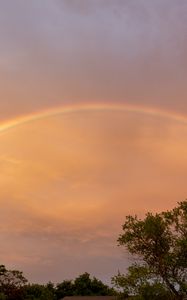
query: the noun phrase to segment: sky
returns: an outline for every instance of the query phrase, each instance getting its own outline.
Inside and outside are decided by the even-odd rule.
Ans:
[[[86,271],[106,282],[120,270],[124,270],[130,259],[125,250],[117,247],[117,239],[127,214],[137,214],[141,217],[148,211],[161,211],[174,207],[178,201],[186,199],[187,139],[187,108],[186,95],[187,62],[186,58],[187,4],[186,0],[44,0],[0,0],[0,197],[1,211],[0,234],[1,247],[0,252],[0,261],[8,267],[22,270],[28,279],[33,282],[46,282],[50,280],[57,282],[74,277]]]

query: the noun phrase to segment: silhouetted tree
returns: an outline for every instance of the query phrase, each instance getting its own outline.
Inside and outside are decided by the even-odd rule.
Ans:
[[[111,288],[106,285],[101,281],[96,278],[95,277],[91,278],[89,273],[84,273],[76,278],[74,281],[68,280],[66,280],[61,283],[57,284],[56,289],[56,293],[57,299],[60,299],[66,296],[85,296],[110,295],[114,295],[115,293],[114,289]]]
[[[30,284],[26,286],[25,287],[25,300],[54,300],[56,299],[55,292],[55,288],[53,284],[51,283],[49,283],[45,285],[35,284]]]
[[[84,296],[85,295],[109,295],[114,294],[114,291],[106,285],[102,283],[103,282],[94,277],[92,278],[90,278],[90,274],[88,273],[84,273],[75,279],[74,284],[75,294]]]
[[[7,270],[4,265],[1,265],[0,268],[0,295],[3,300],[3,297],[8,300],[22,300],[24,297],[24,289],[23,291],[24,286],[27,282],[27,281],[23,275],[23,273],[19,271],[15,270]]]
[[[65,280],[61,283],[58,283],[56,287],[56,293],[55,291],[57,299],[61,299],[65,297],[66,296],[73,296],[74,294],[74,288],[73,281],[71,280]]]

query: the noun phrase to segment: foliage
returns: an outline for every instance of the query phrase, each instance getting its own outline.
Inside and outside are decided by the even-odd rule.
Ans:
[[[140,287],[145,287],[153,290],[154,289],[162,286],[163,293],[166,289],[171,296],[175,296],[176,299],[183,299],[187,294],[187,201],[182,201],[177,207],[170,211],[154,214],[148,213],[143,220],[138,218],[137,216],[127,216],[123,228],[123,234],[121,234],[118,240],[120,245],[125,246],[129,252],[142,262],[140,265],[135,265],[129,268],[127,276],[119,274],[113,278],[113,282],[119,287],[120,285],[127,294],[140,293]]]
[[[28,282],[27,281],[23,275],[23,273],[19,271],[15,270],[7,270],[4,265],[1,265],[0,268],[0,299],[15,300],[22,300],[24,296],[23,289],[24,285]]]
[[[54,284],[50,282],[45,285],[39,284],[29,284],[21,272],[16,270],[7,270],[4,265],[0,265],[0,300],[56,300],[64,298],[65,296],[92,295],[112,295],[116,292],[111,288],[110,288],[101,281],[96,278],[91,278],[89,273],[85,273],[79,276],[74,280],[65,280],[55,286]]]
[[[145,265],[138,265],[137,263],[130,266],[127,271],[127,274],[121,274],[119,271],[117,276],[113,277],[112,281],[118,289],[120,289],[121,293],[120,294],[122,299],[126,298],[130,295],[131,295],[131,299],[135,299],[139,300],[148,299],[156,300],[157,299],[161,300],[172,299],[171,295],[168,293],[167,288],[164,284],[161,278],[155,277],[155,275],[150,272],[149,268]]]
[[[53,284],[52,283],[48,283],[47,285],[34,284],[30,284],[26,286],[25,287],[25,300],[52,300],[56,299],[55,294],[55,289]]]
[[[94,277],[93,276],[93,280],[88,273],[84,273],[75,279],[74,283],[75,293],[77,295],[83,295],[81,296],[88,295],[104,295],[110,295],[114,294],[114,291],[106,285],[104,284],[99,280]]]
[[[4,293],[0,293],[0,300],[6,300],[7,298]]]
[[[94,277],[95,278],[90,278],[90,274],[86,273],[84,273],[76,278],[74,281],[64,281],[56,286],[56,293],[57,299],[60,299],[66,296],[87,296],[108,295],[112,295],[116,292],[113,289],[104,284],[99,280]]]
[[[73,282],[70,280],[65,280],[61,283],[57,284],[56,288],[56,292],[55,292],[57,299],[61,299],[65,297],[66,296],[72,296],[74,293],[74,289]]]

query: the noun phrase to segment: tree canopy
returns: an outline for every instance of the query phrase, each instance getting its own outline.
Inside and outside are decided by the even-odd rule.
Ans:
[[[73,280],[63,280],[62,282],[55,285],[50,282],[46,284],[29,284],[27,280],[20,271],[14,270],[7,270],[4,265],[0,265],[0,300],[58,300],[63,298],[67,296],[98,296],[115,295],[115,290],[108,286],[98,279],[94,277],[92,278],[89,273],[85,272]]]
[[[161,294],[166,298],[163,294],[167,293],[169,299],[183,299],[187,294],[187,201],[179,202],[177,207],[169,211],[154,214],[150,213],[147,213],[144,219],[140,219],[136,216],[127,216],[123,228],[123,232],[118,238],[119,245],[124,246],[137,259],[137,263],[129,267],[127,275],[119,274],[113,278],[113,283],[118,287],[123,289],[125,295],[133,295],[142,294],[142,290],[143,288],[145,293],[145,287],[151,291],[151,287],[155,294],[157,286],[157,290],[160,294],[156,299],[161,299]],[[142,298],[146,300],[151,298]]]
[[[58,299],[62,298],[66,296],[99,296],[114,295],[115,293],[114,289],[113,289],[109,287],[101,281],[96,278],[95,277],[91,278],[89,273],[85,272],[85,273],[77,277],[74,281],[70,280],[66,280],[59,284],[57,284],[56,290],[56,294]]]
[[[5,300],[3,299],[11,300],[15,300],[13,299],[20,300],[24,299],[24,292],[23,292],[25,284],[27,283],[27,279],[23,276],[23,273],[17,270],[7,270],[5,266],[4,265],[0,265],[0,299]]]

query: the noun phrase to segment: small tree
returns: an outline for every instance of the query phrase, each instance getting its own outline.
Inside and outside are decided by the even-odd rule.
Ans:
[[[153,287],[153,284],[162,285],[163,288],[168,290],[176,299],[183,299],[187,294],[187,201],[182,201],[177,207],[170,211],[154,214],[148,213],[143,220],[140,219],[136,216],[127,216],[123,227],[123,231],[118,240],[119,244],[126,247],[129,252],[137,258],[141,263],[134,268],[130,269],[128,275],[123,276],[119,274],[112,280],[119,286],[123,281],[123,289],[127,284],[128,280],[133,279],[132,281],[136,286],[145,286],[145,284]],[[144,273],[139,275],[144,279],[144,284],[141,285],[140,279],[136,282],[137,278],[134,278],[135,270],[143,272]],[[133,291],[127,290],[128,293]]]
[[[24,297],[24,293],[23,288],[27,281],[23,275],[23,273],[19,271],[15,270],[7,270],[4,265],[1,265],[0,268],[0,291],[1,299],[16,300],[22,300]]]

